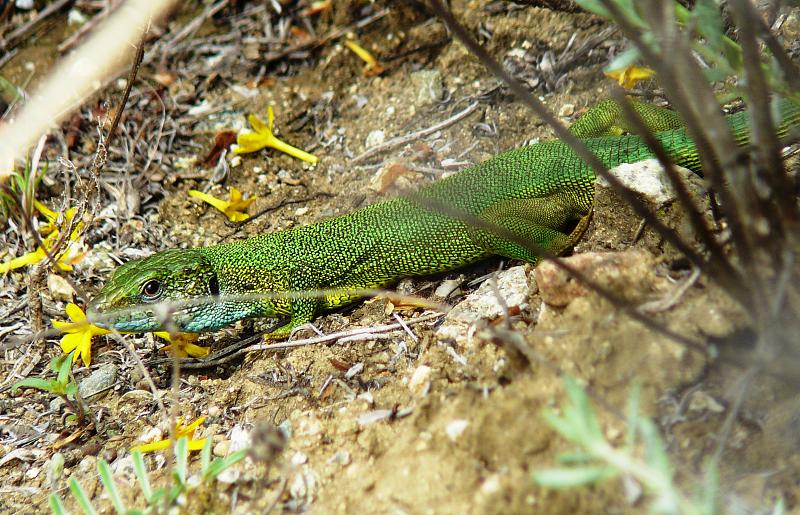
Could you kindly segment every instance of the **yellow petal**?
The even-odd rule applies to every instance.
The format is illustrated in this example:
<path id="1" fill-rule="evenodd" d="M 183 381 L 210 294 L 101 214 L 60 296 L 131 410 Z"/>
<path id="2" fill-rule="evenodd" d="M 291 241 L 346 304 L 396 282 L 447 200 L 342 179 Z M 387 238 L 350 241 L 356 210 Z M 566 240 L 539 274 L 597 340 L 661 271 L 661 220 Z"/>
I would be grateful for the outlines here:
<path id="1" fill-rule="evenodd" d="M 232 212 L 227 215 L 230 222 L 241 222 L 248 219 L 250 217 L 247 213 L 235 212 Z"/>
<path id="2" fill-rule="evenodd" d="M 236 154 L 249 153 L 256 152 L 268 146 L 268 142 L 262 134 L 250 132 L 242 133 L 237 136 L 237 147 L 232 151 Z"/>
<path id="3" fill-rule="evenodd" d="M 346 47 L 352 51 L 368 65 L 377 63 L 377 61 L 372 55 L 372 54 L 362 47 L 356 43 L 352 41 L 345 41 L 344 44 Z"/>
<path id="4" fill-rule="evenodd" d="M 170 447 L 171 442 L 169 439 L 165 439 L 156 442 L 134 446 L 129 450 L 132 452 L 136 450 L 143 453 L 166 449 Z"/>
<path id="5" fill-rule="evenodd" d="M 221 199 L 219 199 L 209 194 L 204 193 L 196 190 L 191 190 L 187 193 L 193 197 L 203 201 L 211 205 L 220 211 L 224 212 L 228 207 L 229 203 Z"/>
<path id="6" fill-rule="evenodd" d="M 192 343 L 187 343 L 185 346 L 185 350 L 188 355 L 197 358 L 202 358 L 207 356 L 210 352 L 210 347 L 204 347 L 196 345 Z"/>
<path id="7" fill-rule="evenodd" d="M 48 208 L 40 202 L 35 200 L 34 202 L 34 206 L 49 222 L 53 223 L 57 220 L 58 214 Z"/>
<path id="8" fill-rule="evenodd" d="M 205 416 L 201 416 L 187 426 L 182 427 L 178 424 L 179 427 L 176 427 L 176 435 L 181 436 L 192 436 L 197 428 L 203 423 L 206 417 Z"/>
<path id="9" fill-rule="evenodd" d="M 205 438 L 198 440 L 194 440 L 190 439 L 188 442 L 188 448 L 191 452 L 192 451 L 202 450 L 205 444 L 206 438 Z"/>
<path id="10" fill-rule="evenodd" d="M 12 259 L 9 261 L 4 263 L 0 263 L 0 273 L 7 273 L 8 271 L 20 268 L 37 263 L 46 257 L 45 251 L 40 248 L 34 251 Z"/>
<path id="11" fill-rule="evenodd" d="M 606 76 L 616 80 L 624 89 L 631 89 L 638 82 L 649 78 L 655 75 L 655 71 L 649 68 L 632 65 L 619 69 L 605 72 Z"/>
<path id="12" fill-rule="evenodd" d="M 86 322 L 86 316 L 83 310 L 77 305 L 73 303 L 68 303 L 66 307 L 65 311 L 70 320 L 74 322 Z"/>
<path id="13" fill-rule="evenodd" d="M 262 132 L 267 132 L 272 135 L 274 124 L 274 111 L 272 105 L 269 105 L 267 109 L 268 126 L 266 131 L 259 131 Z"/>
<path id="14" fill-rule="evenodd" d="M 164 352 L 173 354 L 177 357 L 183 358 L 188 356 L 187 352 L 179 345 L 172 343 L 159 349 Z"/>
<path id="15" fill-rule="evenodd" d="M 91 362 L 91 345 L 92 335 L 90 331 L 85 331 L 81 342 L 81 346 L 80 350 L 81 358 L 85 366 L 90 366 Z"/>
<path id="16" fill-rule="evenodd" d="M 63 352 L 67 354 L 72 351 L 79 347 L 82 341 L 82 335 L 79 333 L 71 333 L 63 336 L 59 344 Z M 73 362 L 77 361 L 78 353 L 73 356 Z"/>
<path id="17" fill-rule="evenodd" d="M 74 332 L 75 326 L 74 322 L 69 322 L 53 320 L 51 322 L 54 327 L 62 332 Z"/>
<path id="18" fill-rule="evenodd" d="M 257 133 L 266 133 L 272 130 L 259 118 L 253 114 L 249 114 L 247 118 L 249 123 L 253 130 Z"/>

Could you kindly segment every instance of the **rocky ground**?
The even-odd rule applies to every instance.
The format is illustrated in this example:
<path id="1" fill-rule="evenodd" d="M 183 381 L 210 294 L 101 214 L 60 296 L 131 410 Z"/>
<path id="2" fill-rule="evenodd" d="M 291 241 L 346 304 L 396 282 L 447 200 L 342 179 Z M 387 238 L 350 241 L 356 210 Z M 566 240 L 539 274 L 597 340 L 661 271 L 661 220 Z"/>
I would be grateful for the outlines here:
<path id="1" fill-rule="evenodd" d="M 793 508 L 798 497 L 794 404 L 789 388 L 762 380 L 745 399 L 741 416 L 727 429 L 722 428 L 741 372 L 643 327 L 547 262 L 538 267 L 496 259 L 464 270 L 400 283 L 399 291 L 445 304 L 452 309 L 442 314 L 384 299 L 364 302 L 316 320 L 323 334 L 373 327 L 368 336 L 245 355 L 216 367 L 183 368 L 179 390 L 170 390 L 171 366 L 149 336 L 125 335 L 145 361 L 169 413 L 162 412 L 131 356 L 114 339 L 96 338 L 91 367 L 77 367 L 74 374 L 83 385 L 97 424 L 83 431 L 64 422 L 63 406 L 37 390 L 0 397 L 1 510 L 20 512 L 47 511 L 47 495 L 56 490 L 76 512 L 66 479 L 77 476 L 99 508 L 112 509 L 95 470 L 98 458 L 109 460 L 128 506 L 142 502 L 127 449 L 144 439 L 157 440 L 175 412 L 189 421 L 205 415 L 202 433 L 213 437 L 215 456 L 250 440 L 255 452 L 214 484 L 191 491 L 184 500 L 187 512 L 263 512 L 268 508 L 313 512 L 487 513 L 646 512 L 649 498 L 618 478 L 580 489 L 548 490 L 533 482 L 532 472 L 554 466 L 559 455 L 575 448 L 548 425 L 541 412 L 564 403 L 561 374 L 568 373 L 591 390 L 606 437 L 615 445 L 625 443 L 625 405 L 635 384 L 641 389 L 641 410 L 658 424 L 680 483 L 691 493 L 708 458 L 721 446 L 721 498 L 730 509 L 762 509 L 781 497 Z M 65 301 L 87 302 L 116 263 L 167 248 L 211 244 L 314 222 L 428 182 L 516 146 L 553 137 L 426 9 L 352 0 L 318 13 L 305 13 L 305 3 L 285 2 L 282 16 L 268 4 L 237 2 L 204 21 L 197 32 L 173 45 L 163 44 L 202 13 L 183 11 L 148 44 L 156 52 L 144 63 L 101 182 L 105 189 L 84 239 L 92 252 L 68 274 L 76 293 L 53 286 L 44 292 L 45 318 L 64 319 Z M 592 225 L 568 261 L 676 332 L 712 344 L 745 327 L 739 307 L 691 269 L 676 251 L 662 242 L 612 191 L 600 186 Z M 597 17 L 483 0 L 452 3 L 457 16 L 567 124 L 605 94 L 609 83 L 601 68 L 625 43 Z M 95 119 L 118 97 L 120 84 L 113 83 L 57 131 L 46 157 L 54 163 L 39 188 L 38 199 L 54 208 L 75 201 L 74 176 L 55 161 L 59 156 L 75 163 L 80 177 L 96 147 Z M 281 138 L 320 157 L 313 166 L 271 150 L 242 156 L 225 167 L 208 156 L 220 131 L 242 129 L 247 113 L 263 114 L 272 104 Z M 4 378 L 31 352 L 26 271 L 12 271 L 0 281 Z M 29 39 L 0 71 L 11 83 L 33 85 L 58 55 L 58 45 L 78 29 L 66 24 L 66 11 Z M 270 211 L 235 230 L 227 226 L 224 217 L 186 194 L 192 188 L 226 197 L 230 186 L 258 197 L 248 212 Z M 257 320 L 204 336 L 200 343 L 222 350 L 270 325 Z M 386 68 L 380 75 L 366 77 L 360 60 L 341 43 L 349 38 L 371 51 Z M 2 261 L 25 252 L 26 237 L 11 223 L 3 233 Z M 686 225 L 672 200 L 647 196 L 655 211 L 674 228 Z M 423 131 L 475 105 L 457 121 L 396 147 L 375 151 L 392 138 Z M 170 460 L 154 455 L 147 457 L 154 482 L 169 480 Z M 52 336 L 28 376 L 44 375 L 59 338 Z M 656 102 L 663 102 L 653 81 L 634 92 Z M 63 474 L 51 473 L 55 452 L 66 458 Z M 702 182 L 691 178 L 699 203 L 703 199 Z M 408 327 L 374 329 L 401 319 Z"/>

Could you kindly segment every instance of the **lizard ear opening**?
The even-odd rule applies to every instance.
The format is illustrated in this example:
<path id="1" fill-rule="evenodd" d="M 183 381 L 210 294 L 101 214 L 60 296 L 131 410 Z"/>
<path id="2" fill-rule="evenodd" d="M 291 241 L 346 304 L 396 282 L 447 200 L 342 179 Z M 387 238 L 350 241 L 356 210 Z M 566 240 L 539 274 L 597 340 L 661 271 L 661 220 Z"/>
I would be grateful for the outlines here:
<path id="1" fill-rule="evenodd" d="M 219 284 L 218 279 L 216 274 L 213 274 L 209 280 L 208 287 L 209 285 L 209 291 L 212 296 L 218 296 L 219 294 Z"/>

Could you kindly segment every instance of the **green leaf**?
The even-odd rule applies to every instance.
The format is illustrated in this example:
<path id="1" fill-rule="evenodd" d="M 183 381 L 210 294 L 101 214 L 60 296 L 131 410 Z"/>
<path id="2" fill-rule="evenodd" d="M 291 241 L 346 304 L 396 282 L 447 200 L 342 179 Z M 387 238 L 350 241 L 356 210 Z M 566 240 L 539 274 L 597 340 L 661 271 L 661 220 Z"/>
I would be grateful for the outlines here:
<path id="1" fill-rule="evenodd" d="M 585 437 L 596 441 L 597 439 L 604 440 L 602 429 L 597 419 L 588 397 L 582 387 L 570 376 L 565 376 L 564 383 L 565 388 L 575 410 L 575 422 L 581 424 L 581 432 L 584 433 Z"/>
<path id="2" fill-rule="evenodd" d="M 72 359 L 74 354 L 77 350 L 72 350 L 69 354 L 60 356 L 58 359 L 61 358 L 61 360 L 58 364 L 57 373 L 58 371 L 57 381 L 60 383 L 65 384 L 69 378 L 69 374 L 72 364 Z"/>
<path id="3" fill-rule="evenodd" d="M 141 452 L 137 450 L 134 450 L 131 455 L 135 473 L 143 494 L 148 503 L 152 503 L 153 496 L 153 492 L 150 485 L 147 469 Z"/>
<path id="4" fill-rule="evenodd" d="M 615 476 L 617 473 L 612 467 L 593 466 L 591 467 L 561 468 L 540 470 L 533 473 L 533 479 L 541 485 L 550 488 L 570 488 L 590 484 Z"/>
<path id="5" fill-rule="evenodd" d="M 669 479 L 672 475 L 672 470 L 666 450 L 657 428 L 653 422 L 646 418 L 639 418 L 639 428 L 643 438 L 643 442 L 645 449 L 645 459 L 647 463 L 665 477 Z"/>
<path id="6" fill-rule="evenodd" d="M 12 386 L 12 393 L 14 393 L 20 388 L 33 388 L 54 393 L 54 389 L 56 385 L 55 381 L 38 378 L 25 378 Z"/>
<path id="7" fill-rule="evenodd" d="M 188 469 L 188 438 L 184 436 L 178 439 L 174 447 L 175 455 L 175 465 L 174 472 L 181 484 L 185 486 Z"/>
<path id="8" fill-rule="evenodd" d="M 636 442 L 636 430 L 638 426 L 637 422 L 639 417 L 639 403 L 641 390 L 640 386 L 637 382 L 631 390 L 626 407 L 626 415 L 627 419 L 626 430 L 626 447 L 629 451 L 633 450 Z"/>
<path id="9" fill-rule="evenodd" d="M 50 494 L 49 499 L 49 504 L 54 515 L 69 515 L 65 508 L 60 497 L 54 492 Z"/>
<path id="10" fill-rule="evenodd" d="M 90 515 L 96 515 L 97 513 L 91 503 L 85 491 L 75 477 L 70 477 L 68 483 L 74 497 L 85 514 Z"/>
<path id="11" fill-rule="evenodd" d="M 204 479 L 208 480 L 212 480 L 225 470 L 246 457 L 249 449 L 242 449 L 228 455 L 224 458 L 218 458 L 213 461 L 204 473 Z"/>
<path id="12" fill-rule="evenodd" d="M 551 427 L 565 438 L 571 441 L 575 441 L 579 440 L 579 436 L 570 423 L 564 418 L 560 416 L 552 409 L 547 409 L 543 411 L 543 416 Z"/>
<path id="13" fill-rule="evenodd" d="M 696 28 L 700 34 L 704 37 L 711 48 L 718 52 L 723 51 L 724 24 L 722 19 L 718 2 L 714 0 L 697 0 L 690 14 L 690 20 L 696 22 Z"/>
<path id="14" fill-rule="evenodd" d="M 594 458 L 592 455 L 583 451 L 572 451 L 574 452 L 562 453 L 557 456 L 557 461 L 561 464 L 585 464 L 592 461 Z"/>
<path id="15" fill-rule="evenodd" d="M 69 382 L 71 383 L 66 384 L 64 388 L 64 391 L 65 395 L 72 397 L 70 398 L 75 398 L 75 396 L 78 391 L 78 385 L 73 382 Z"/>
<path id="16" fill-rule="evenodd" d="M 98 469 L 102 483 L 107 491 L 110 498 L 115 509 L 119 514 L 124 515 L 127 511 L 114 481 L 112 473 L 108 464 L 102 457 L 98 462 Z"/>
<path id="17" fill-rule="evenodd" d="M 209 466 L 211 462 L 212 446 L 212 438 L 208 437 L 205 440 L 204 445 L 201 451 L 200 461 L 201 465 L 201 472 L 204 478 L 206 477 Z"/>

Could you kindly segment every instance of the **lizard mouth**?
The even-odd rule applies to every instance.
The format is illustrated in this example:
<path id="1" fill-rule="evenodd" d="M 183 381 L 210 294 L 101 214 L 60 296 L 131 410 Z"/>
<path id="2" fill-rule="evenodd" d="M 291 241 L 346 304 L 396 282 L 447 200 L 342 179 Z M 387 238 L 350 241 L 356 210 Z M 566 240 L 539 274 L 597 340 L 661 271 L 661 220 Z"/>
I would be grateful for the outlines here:
<path id="1" fill-rule="evenodd" d="M 157 330 L 160 325 L 156 319 L 154 311 L 148 310 L 119 308 L 117 309 L 108 307 L 108 300 L 104 295 L 100 294 L 89 302 L 86 313 L 89 322 L 99 327 L 110 330 L 115 330 L 123 332 L 144 332 Z"/>

